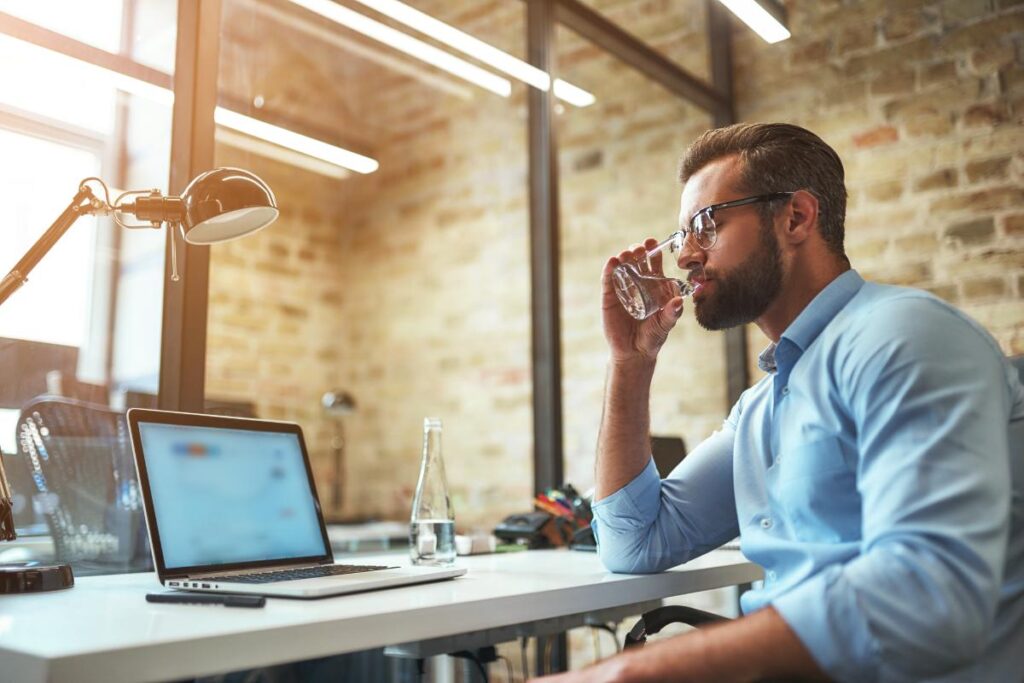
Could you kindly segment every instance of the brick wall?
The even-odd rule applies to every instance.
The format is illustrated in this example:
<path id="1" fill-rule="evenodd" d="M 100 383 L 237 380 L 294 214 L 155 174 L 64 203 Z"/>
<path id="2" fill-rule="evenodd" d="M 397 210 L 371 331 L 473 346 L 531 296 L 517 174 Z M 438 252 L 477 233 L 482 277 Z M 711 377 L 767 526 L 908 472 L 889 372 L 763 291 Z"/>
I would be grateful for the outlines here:
<path id="1" fill-rule="evenodd" d="M 734 76 L 739 118 L 746 121 L 788 121 L 813 129 L 836 149 L 846 165 L 849 200 L 846 243 L 853 266 L 869 279 L 927 289 L 968 312 L 993 333 L 1007 353 L 1024 354 L 1024 192 L 1021 188 L 1024 158 L 1024 4 L 1002 0 L 826 2 L 788 2 L 793 39 L 769 46 L 744 28 L 734 31 Z M 766 343 L 759 331 L 750 331 L 752 356 Z"/>
<path id="2" fill-rule="evenodd" d="M 527 504 L 531 486 L 532 432 L 525 98 L 520 85 L 508 101 L 480 92 L 468 100 L 436 93 L 413 80 L 383 76 L 387 71 L 324 66 L 333 51 L 295 61 L 285 86 L 270 78 L 296 42 L 261 43 L 261 72 L 234 79 L 239 91 L 280 97 L 301 114 L 302 81 L 319 92 L 307 111 L 323 107 L 326 126 L 340 107 L 352 117 L 382 163 L 376 175 L 335 181 L 220 149 L 218 155 L 266 174 L 281 199 L 283 218 L 266 233 L 212 250 L 208 394 L 256 400 L 261 415 L 299 420 L 308 430 L 320 482 L 330 481 L 330 424 L 319 410 L 319 394 L 332 387 L 353 392 L 360 412 L 346 419 L 349 461 L 346 514 L 404 517 L 415 481 L 423 416 L 444 417 L 449 475 L 460 521 L 485 526 Z M 927 288 L 969 312 L 995 334 L 1007 352 L 1024 353 L 1024 221 L 1022 104 L 1024 7 L 1000 2 L 807 2 L 788 3 L 793 39 L 770 47 L 738 23 L 735 28 L 734 79 L 740 120 L 786 120 L 810 127 L 835 146 L 846 163 L 850 196 L 847 245 L 854 266 L 871 279 Z M 599 271 L 607 255 L 648 235 L 661 237 L 673 229 L 678 203 L 675 163 L 691 139 L 709 125 L 707 117 L 567 32 L 559 30 L 561 75 L 596 93 L 599 103 L 559 114 L 562 233 L 563 384 L 567 478 L 583 488 L 590 485 L 605 368 L 597 299 Z M 674 334 L 655 380 L 652 423 L 654 432 L 683 434 L 692 447 L 726 414 L 723 344 L 688 318 Z M 707 68 L 703 5 L 653 0 L 606 0 L 592 4 L 700 76 Z M 430 4 L 435 14 L 521 55 L 524 11 L 519 3 Z M 342 76 L 361 82 L 358 108 L 320 92 Z M 751 327 L 751 355 L 766 341 Z"/>

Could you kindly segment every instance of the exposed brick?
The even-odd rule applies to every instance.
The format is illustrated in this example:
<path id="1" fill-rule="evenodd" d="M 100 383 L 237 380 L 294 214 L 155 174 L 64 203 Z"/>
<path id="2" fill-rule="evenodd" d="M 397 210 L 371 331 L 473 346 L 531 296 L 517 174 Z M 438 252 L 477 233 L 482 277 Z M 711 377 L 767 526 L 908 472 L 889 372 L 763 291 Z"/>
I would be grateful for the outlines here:
<path id="1" fill-rule="evenodd" d="M 940 136 L 945 135 L 951 131 L 953 126 L 950 114 L 938 113 L 921 113 L 908 118 L 905 122 L 904 127 L 909 137 L 936 136 Z"/>
<path id="2" fill-rule="evenodd" d="M 850 57 L 844 67 L 846 77 L 857 77 L 872 72 L 881 72 L 889 69 L 903 67 L 925 60 L 933 60 L 935 55 L 935 39 L 929 36 L 898 44 L 881 49 Z"/>
<path id="3" fill-rule="evenodd" d="M 1017 187 L 1001 187 L 981 190 L 965 194 L 955 194 L 941 198 L 932 203 L 931 208 L 932 212 L 958 211 L 962 210 L 987 211 L 1024 205 L 1024 189 Z"/>
<path id="4" fill-rule="evenodd" d="M 895 142 L 898 138 L 898 132 L 893 126 L 886 125 L 873 128 L 854 135 L 853 142 L 856 147 L 863 148 L 868 148 Z"/>
<path id="5" fill-rule="evenodd" d="M 989 217 L 952 225 L 946 228 L 944 235 L 948 238 L 969 246 L 973 246 L 990 242 L 994 236 L 995 232 L 994 220 Z"/>
<path id="6" fill-rule="evenodd" d="M 1024 31 L 1024 13 L 1012 13 L 1007 15 L 994 16 L 964 26 L 949 32 L 942 37 L 937 47 L 944 53 L 954 53 L 990 44 L 1005 35 Z"/>
<path id="7" fill-rule="evenodd" d="M 915 181 L 913 187 L 915 191 L 926 191 L 936 189 L 948 188 L 956 186 L 957 182 L 957 174 L 955 170 L 946 168 L 929 174 L 920 178 Z"/>
<path id="8" fill-rule="evenodd" d="M 923 288 L 938 297 L 950 303 L 956 303 L 957 299 L 957 288 L 953 285 L 931 285 L 923 287 Z"/>
<path id="9" fill-rule="evenodd" d="M 1010 157 L 1001 157 L 1003 158 L 974 161 L 967 164 L 965 169 L 968 180 L 973 183 L 987 180 L 1002 179 L 1006 177 L 1010 162 Z"/>
<path id="10" fill-rule="evenodd" d="M 963 282 L 963 290 L 965 298 L 970 299 L 980 299 L 1004 296 L 1007 290 L 1005 278 L 989 277 L 988 278 L 968 279 Z"/>
<path id="11" fill-rule="evenodd" d="M 932 255 L 938 251 L 939 247 L 939 242 L 935 234 L 928 233 L 897 238 L 893 242 L 894 251 L 899 254 L 916 254 L 917 256 Z"/>
<path id="12" fill-rule="evenodd" d="M 881 27 L 884 37 L 889 41 L 904 39 L 921 31 L 927 25 L 923 11 L 917 8 L 891 13 L 881 21 Z"/>
<path id="13" fill-rule="evenodd" d="M 1003 67 L 1013 65 L 1016 59 L 1016 47 L 1011 44 L 996 44 L 980 47 L 972 51 L 970 61 L 971 66 L 975 71 L 983 73 L 993 71 Z"/>
<path id="14" fill-rule="evenodd" d="M 914 89 L 915 81 L 915 72 L 911 69 L 904 68 L 885 72 L 879 75 L 872 80 L 870 86 L 871 93 L 874 95 L 883 95 L 904 94 Z"/>
<path id="15" fill-rule="evenodd" d="M 841 56 L 851 52 L 863 50 L 874 46 L 876 41 L 876 30 L 873 23 L 862 23 L 855 25 L 849 25 L 842 27 L 837 38 L 837 51 Z"/>
<path id="16" fill-rule="evenodd" d="M 830 40 L 823 39 L 802 44 L 794 48 L 790 53 L 790 62 L 794 67 L 798 67 L 808 65 L 818 66 L 828 58 L 830 47 Z"/>
<path id="17" fill-rule="evenodd" d="M 957 23 L 971 20 L 992 10 L 992 0 L 944 0 L 940 6 L 943 19 L 946 23 Z"/>
<path id="18" fill-rule="evenodd" d="M 936 84 L 945 83 L 955 80 L 957 76 L 957 69 L 956 62 L 952 60 L 949 60 L 921 66 L 920 82 L 922 87 L 928 87 Z"/>
<path id="19" fill-rule="evenodd" d="M 1001 103 L 984 103 L 970 106 L 966 111 L 964 115 L 964 125 L 969 127 L 990 126 L 996 125 L 1005 122 L 1008 117 L 1008 112 L 1006 106 Z"/>
<path id="20" fill-rule="evenodd" d="M 1004 217 L 1003 224 L 1005 234 L 1010 237 L 1020 237 L 1024 236 L 1024 214 L 1015 214 Z"/>
<path id="21" fill-rule="evenodd" d="M 868 188 L 866 194 L 868 198 L 874 202 L 887 202 L 898 198 L 902 193 L 903 185 L 901 181 L 897 180 L 890 180 L 874 184 Z"/>

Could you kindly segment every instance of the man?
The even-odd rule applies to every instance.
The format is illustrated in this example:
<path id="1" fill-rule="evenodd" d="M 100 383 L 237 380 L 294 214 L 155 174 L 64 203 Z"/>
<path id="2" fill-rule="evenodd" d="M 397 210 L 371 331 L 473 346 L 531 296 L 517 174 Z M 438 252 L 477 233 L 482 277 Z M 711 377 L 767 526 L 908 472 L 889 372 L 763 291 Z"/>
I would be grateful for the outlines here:
<path id="1" fill-rule="evenodd" d="M 1024 389 L 991 336 L 964 315 L 925 292 L 864 282 L 850 266 L 843 249 L 846 194 L 842 163 L 834 151 L 812 132 L 786 124 L 741 124 L 704 133 L 683 158 L 680 227 L 687 234 L 679 265 L 703 265 L 705 275 L 692 299 L 699 324 L 714 331 L 754 321 L 772 342 L 759 359 L 766 376 L 744 393 L 720 428 L 661 481 L 649 456 L 649 389 L 659 351 L 683 311 L 681 298 L 644 322 L 628 317 L 612 292 L 611 271 L 622 262 L 640 261 L 654 241 L 610 259 L 604 268 L 603 323 L 611 353 L 596 468 L 595 527 L 601 559 L 613 572 L 656 572 L 687 561 L 739 535 L 745 556 L 765 569 L 764 585 L 742 595 L 744 617 L 657 643 L 556 679 L 587 681 L 722 681 L 826 679 L 849 681 L 1020 681 L 1024 672 L 1024 461 L 1020 443 L 1009 443 L 1008 422 L 1024 416 Z"/>

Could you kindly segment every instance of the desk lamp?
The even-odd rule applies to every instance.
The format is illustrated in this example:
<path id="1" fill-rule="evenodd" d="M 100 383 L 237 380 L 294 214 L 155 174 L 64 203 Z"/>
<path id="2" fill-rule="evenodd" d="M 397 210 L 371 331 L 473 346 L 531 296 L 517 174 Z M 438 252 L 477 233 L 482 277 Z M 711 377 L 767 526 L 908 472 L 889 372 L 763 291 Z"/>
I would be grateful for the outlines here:
<path id="1" fill-rule="evenodd" d="M 187 244 L 206 245 L 229 241 L 255 232 L 271 224 L 280 215 L 270 187 L 254 174 L 238 168 L 219 168 L 200 174 L 191 182 L 180 196 L 165 196 L 158 190 L 124 192 L 111 204 L 107 186 L 101 179 L 92 177 L 83 180 L 71 202 L 49 228 L 0 282 L 0 305 L 26 282 L 31 271 L 81 215 L 110 215 L 116 224 L 125 228 L 159 228 L 165 223 L 173 230 L 179 230 Z M 68 564 L 43 565 L 31 564 L 14 566 L 0 565 L 0 594 L 48 591 L 71 587 L 74 583 L 73 572 Z M 0 463 L 0 542 L 16 538 L 9 486 Z M 178 281 L 175 236 L 172 232 L 171 239 L 172 280 Z M 138 224 L 127 224 L 122 217 L 128 213 L 145 222 Z M 90 182 L 102 188 L 102 199 L 93 193 Z"/>

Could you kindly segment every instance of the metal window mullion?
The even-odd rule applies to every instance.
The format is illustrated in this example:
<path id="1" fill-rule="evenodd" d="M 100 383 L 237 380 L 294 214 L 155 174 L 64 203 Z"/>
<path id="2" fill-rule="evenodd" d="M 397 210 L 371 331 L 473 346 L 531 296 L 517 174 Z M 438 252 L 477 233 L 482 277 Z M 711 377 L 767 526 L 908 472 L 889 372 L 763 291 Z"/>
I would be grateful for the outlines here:
<path id="1" fill-rule="evenodd" d="M 174 90 L 175 96 L 172 125 L 169 193 L 179 194 L 192 178 L 212 167 L 214 158 L 214 110 L 216 106 L 221 9 L 221 0 L 179 0 Z M 164 409 L 202 412 L 204 407 L 208 283 L 209 277 L 209 247 L 190 246 L 167 230 L 159 396 L 158 405 Z M 171 239 L 176 239 L 179 281 L 171 282 Z"/>

